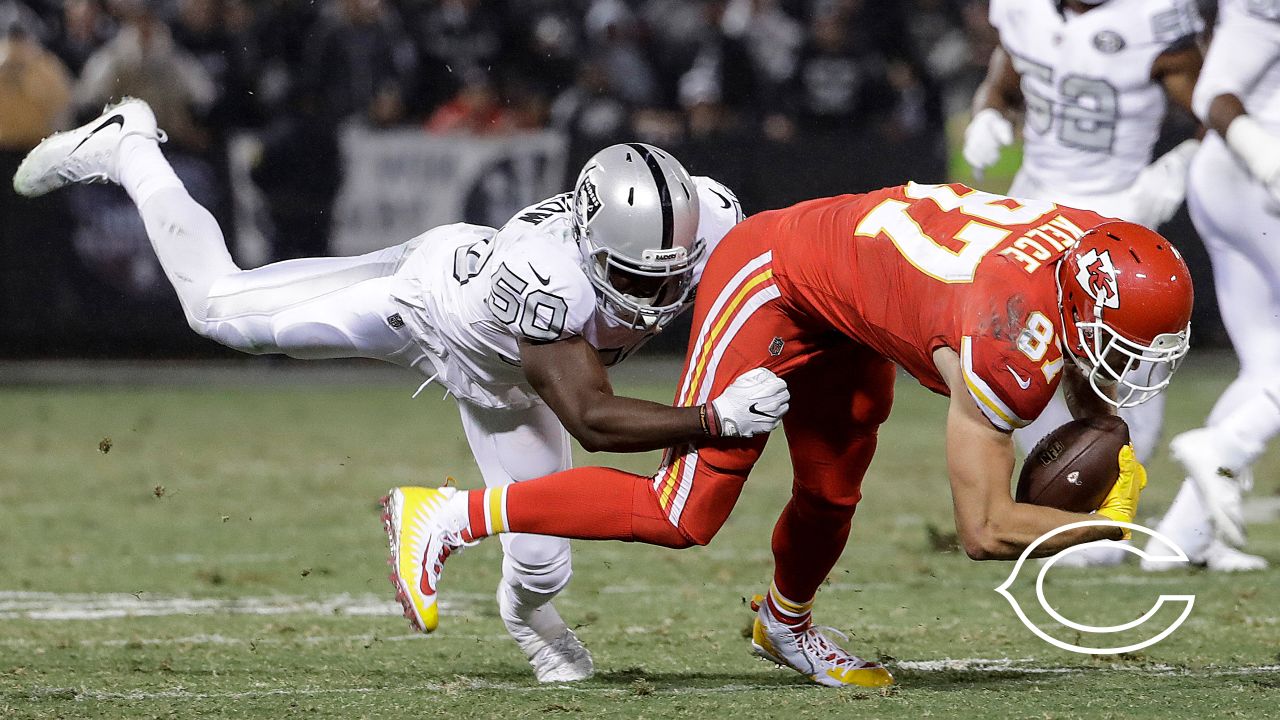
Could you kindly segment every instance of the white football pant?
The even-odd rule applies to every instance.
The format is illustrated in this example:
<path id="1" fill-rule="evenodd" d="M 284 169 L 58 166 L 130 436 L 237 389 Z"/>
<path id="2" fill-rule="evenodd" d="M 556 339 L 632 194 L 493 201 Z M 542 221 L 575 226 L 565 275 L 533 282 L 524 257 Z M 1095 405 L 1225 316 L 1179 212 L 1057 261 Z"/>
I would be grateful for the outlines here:
<path id="1" fill-rule="evenodd" d="M 1187 201 L 1192 219 L 1210 255 L 1220 314 L 1240 363 L 1239 374 L 1214 405 L 1205 425 L 1213 430 L 1227 433 L 1247 452 L 1244 458 L 1222 458 L 1228 462 L 1251 464 L 1280 427 L 1280 409 L 1273 399 L 1280 397 L 1280 210 L 1262 185 L 1253 179 L 1217 134 L 1209 134 L 1192 163 Z M 1209 517 L 1194 483 L 1188 479 L 1157 529 L 1178 543 L 1193 558 L 1204 550 L 1213 536 Z"/>
<path id="2" fill-rule="evenodd" d="M 288 260 L 249 270 L 238 269 L 228 253 L 222 231 L 210 213 L 193 200 L 172 173 L 159 150 L 139 145 L 130 157 L 130 170 L 122 182 L 138 204 L 152 245 L 177 294 L 191 328 L 201 335 L 248 354 L 281 353 L 298 359 L 369 358 L 417 369 L 428 377 L 437 372 L 430 357 L 418 344 L 409 324 L 394 318 L 407 309 L 389 294 L 394 272 L 415 248 L 447 233 L 493 234 L 493 229 L 459 224 L 437 228 L 409 242 L 361 256 Z M 569 436 L 552 411 L 541 404 L 524 410 L 484 409 L 459 401 L 463 427 L 486 485 L 492 487 L 569 469 L 571 461 Z M 531 609 L 546 603 L 570 581 L 569 541 L 545 536 L 512 534 L 502 536 L 504 580 L 516 588 L 518 601 Z M 157 172 L 147 175 L 138 166 L 150 164 Z M 140 194 L 137 187 L 144 179 L 152 185 Z M 155 177 L 168 177 L 157 189 Z"/>

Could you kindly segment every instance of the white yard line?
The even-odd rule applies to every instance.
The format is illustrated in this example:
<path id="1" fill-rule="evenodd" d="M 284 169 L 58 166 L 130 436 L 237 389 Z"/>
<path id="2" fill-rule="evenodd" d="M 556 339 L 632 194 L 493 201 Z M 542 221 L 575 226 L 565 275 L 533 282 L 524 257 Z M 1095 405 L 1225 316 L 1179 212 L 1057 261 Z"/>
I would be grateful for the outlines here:
<path id="1" fill-rule="evenodd" d="M 1106 672 L 1121 672 L 1152 676 L 1182 676 L 1205 675 L 1216 677 L 1275 674 L 1280 676 L 1280 665 L 1271 665 L 1236 667 L 1210 667 L 1196 670 L 1161 664 L 1139 665 L 1116 664 L 1109 665 L 1049 666 L 1039 664 L 1034 658 L 1011 659 L 1007 658 L 965 658 L 957 659 L 946 658 L 935 660 L 909 661 L 896 661 L 891 665 L 897 668 L 928 672 L 993 673 L 1060 674 Z"/>
<path id="2" fill-rule="evenodd" d="M 308 615 L 362 617 L 401 616 L 401 607 L 385 595 L 356 595 L 344 594 L 315 598 L 282 595 L 276 596 L 225 598 L 196 598 L 123 593 L 88 594 L 0 591 L 0 620 L 34 620 L 57 621 L 186 615 L 252 615 L 263 616 L 299 614 Z M 466 608 L 482 597 L 454 594 L 454 604 L 441 601 L 441 609 L 455 616 L 472 614 Z M 491 598 L 485 594 L 484 599 L 492 602 Z"/>
<path id="3" fill-rule="evenodd" d="M 455 681 L 442 683 L 416 683 L 410 687 L 293 688 L 284 687 L 222 692 L 194 692 L 181 687 L 151 691 L 108 691 L 82 687 L 36 688 L 31 691 L 32 699 L 64 699 L 78 701 L 112 701 L 139 702 L 161 700 L 238 700 L 280 696 L 367 695 L 391 692 L 438 693 L 455 693 L 461 691 L 496 691 L 521 694 L 568 693 L 581 695 L 624 696 L 636 694 L 629 688 L 562 685 L 538 685 L 488 681 L 480 679 L 460 677 Z M 893 667 L 918 671 L 985 674 L 995 672 L 1046 674 L 1122 672 L 1148 676 L 1179 676 L 1202 675 L 1221 677 L 1280 674 L 1280 665 L 1227 668 L 1211 668 L 1195 671 L 1169 666 L 1065 667 L 1037 666 L 1032 659 L 1013 660 L 1006 658 L 965 658 L 921 661 L 904 661 L 893 663 Z M 712 687 L 648 687 L 643 694 L 687 696 L 732 694 L 751 691 L 784 692 L 809 692 L 813 686 L 805 684 L 736 683 Z"/>
<path id="4" fill-rule="evenodd" d="M 628 688 L 588 687 L 569 685 L 535 685 L 488 681 L 470 678 L 459 678 L 456 682 L 440 683 L 416 683 L 410 687 L 292 688 L 269 688 L 230 692 L 193 692 L 180 687 L 156 691 L 134 691 L 122 692 L 70 687 L 36 689 L 31 693 L 34 698 L 63 698 L 76 701 L 113 701 L 192 700 L 226 700 L 249 699 L 277 696 L 364 695 L 389 692 L 440 693 L 448 694 L 463 691 L 494 691 L 529 694 L 566 692 L 574 694 L 625 696 L 635 694 Z M 810 691 L 811 685 L 789 685 L 740 683 L 707 688 L 650 688 L 644 693 L 655 695 L 718 695 L 760 690 L 769 691 Z"/>

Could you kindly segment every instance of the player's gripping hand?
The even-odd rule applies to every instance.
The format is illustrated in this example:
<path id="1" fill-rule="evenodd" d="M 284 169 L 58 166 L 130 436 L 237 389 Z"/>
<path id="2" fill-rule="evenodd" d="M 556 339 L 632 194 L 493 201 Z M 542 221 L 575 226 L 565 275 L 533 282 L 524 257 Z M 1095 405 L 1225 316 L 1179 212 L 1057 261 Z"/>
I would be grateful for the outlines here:
<path id="1" fill-rule="evenodd" d="M 962 154 L 966 161 L 980 178 L 982 171 L 996 163 L 1003 148 L 1013 142 L 1013 124 L 995 108 L 985 108 L 975 115 L 966 129 Z"/>
<path id="2" fill-rule="evenodd" d="M 1241 115 L 1231 122 L 1225 137 L 1228 146 L 1241 158 L 1255 178 L 1264 184 L 1273 199 L 1280 203 L 1280 138 L 1263 127 L 1253 118 L 1248 115 Z"/>
<path id="3" fill-rule="evenodd" d="M 1129 192 L 1141 215 L 1133 219 L 1149 227 L 1154 228 L 1172 218 L 1185 199 L 1191 159 L 1200 146 L 1200 140 L 1188 139 L 1154 161 L 1141 172 L 1135 180 Z"/>
<path id="4" fill-rule="evenodd" d="M 1096 514 L 1114 521 L 1132 523 L 1135 518 L 1140 495 L 1147 483 L 1146 470 L 1137 459 L 1132 444 L 1127 444 L 1120 449 L 1118 459 L 1120 472 L 1117 480 Z M 1131 536 L 1130 530 L 1126 528 L 1122 530 L 1124 539 L 1128 540 Z"/>
<path id="5" fill-rule="evenodd" d="M 748 437 L 769 432 L 776 428 L 789 408 L 789 392 L 785 382 L 770 370 L 763 368 L 757 368 L 741 375 L 715 399 L 705 407 L 707 414 L 705 427 L 710 435 L 717 437 Z"/>

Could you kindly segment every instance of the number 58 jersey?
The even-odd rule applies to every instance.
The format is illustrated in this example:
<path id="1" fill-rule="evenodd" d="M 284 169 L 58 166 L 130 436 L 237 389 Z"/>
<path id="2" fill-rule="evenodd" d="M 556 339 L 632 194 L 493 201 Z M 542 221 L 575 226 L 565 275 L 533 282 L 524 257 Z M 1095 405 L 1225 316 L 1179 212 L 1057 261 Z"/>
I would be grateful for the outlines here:
<path id="1" fill-rule="evenodd" d="M 1062 207 L 1046 201 L 1015 199 L 974 190 L 962 185 L 922 185 L 913 183 L 868 193 L 815 200 L 753 217 L 741 226 L 771 240 L 772 271 L 784 302 L 800 315 L 840 333 L 896 362 L 927 388 L 945 395 L 950 390 L 934 363 L 933 352 L 945 346 L 959 354 L 967 390 L 993 426 L 1009 432 L 1038 417 L 1057 389 L 1064 363 L 1060 338 L 1060 306 L 1055 276 L 1056 262 L 1087 230 L 1107 220 L 1094 212 Z M 1092 270 L 1082 269 L 1087 281 Z"/>
<path id="2" fill-rule="evenodd" d="M 1151 77 L 1153 63 L 1162 52 L 1192 40 L 1204 27 L 1193 0 L 1111 0 L 1081 15 L 1060 9 L 1056 0 L 991 0 L 989 17 L 1020 76 L 1026 108 L 1022 173 L 1037 186 L 1052 189 L 1067 196 L 1112 194 L 1127 189 L 1149 161 L 1167 107 L 1163 87 Z"/>

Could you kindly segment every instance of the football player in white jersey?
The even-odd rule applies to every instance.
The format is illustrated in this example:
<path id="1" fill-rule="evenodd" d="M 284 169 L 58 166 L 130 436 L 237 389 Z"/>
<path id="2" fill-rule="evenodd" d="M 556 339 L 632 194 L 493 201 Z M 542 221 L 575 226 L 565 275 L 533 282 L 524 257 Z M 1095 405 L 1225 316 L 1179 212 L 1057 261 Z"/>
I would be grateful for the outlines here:
<path id="1" fill-rule="evenodd" d="M 1267 560 L 1235 550 L 1245 542 L 1242 513 L 1242 493 L 1251 482 L 1250 467 L 1280 428 L 1280 244 L 1280 53 L 1280 0 L 1222 0 L 1215 32 L 1194 96 L 1195 112 L 1210 131 L 1191 166 L 1188 194 L 1189 211 L 1211 257 L 1220 312 L 1241 364 L 1239 374 L 1213 407 L 1205 427 L 1179 435 L 1170 442 L 1174 457 L 1185 467 L 1188 478 L 1158 528 L 1180 545 L 1192 558 L 1213 570 L 1265 570 Z M 1165 565 L 1147 561 L 1143 567 L 1162 569 Z"/>
<path id="2" fill-rule="evenodd" d="M 358 257 L 291 260 L 245 271 L 234 265 L 215 219 L 191 198 L 158 149 L 163 136 L 147 103 L 128 99 L 81 128 L 49 137 L 29 154 L 13 178 L 16 191 L 34 197 L 73 182 L 115 181 L 124 187 L 140 210 L 151 242 L 193 329 L 199 334 L 249 354 L 282 353 L 301 359 L 367 357 L 417 369 L 456 395 L 464 429 L 486 484 L 492 487 L 565 470 L 570 466 L 570 434 L 589 450 L 637 451 L 670 447 L 710 434 L 744 437 L 774 429 L 787 407 L 786 383 L 766 371 L 747 373 L 705 408 L 672 409 L 661 423 L 637 421 L 645 401 L 614 396 L 605 368 L 624 359 L 690 304 L 693 290 L 710 251 L 743 214 L 733 193 L 711 178 L 692 178 L 667 152 L 638 143 L 608 147 L 588 161 L 573 192 L 558 195 L 521 211 L 499 230 L 464 224 L 437 227 L 403 244 Z M 497 591 L 501 617 L 542 681 L 579 681 L 592 673 L 591 657 L 549 602 L 570 580 L 569 542 L 558 538 L 525 534 L 504 541 L 503 579 Z M 422 630 L 435 628 L 436 616 L 409 618 Z"/>
<path id="3" fill-rule="evenodd" d="M 1151 157 L 1169 101 L 1190 113 L 1192 93 L 1203 57 L 1196 40 L 1204 25 L 1192 0 L 991 0 L 990 19 L 1001 39 L 974 100 L 974 117 L 966 131 L 962 155 L 978 174 L 996 162 L 1003 147 L 1013 142 L 1014 122 L 1022 119 L 1023 160 L 1008 195 L 1053 201 L 1156 228 L 1175 214 L 1185 195 L 1187 167 L 1200 142 L 1189 139 L 1151 163 Z M 1158 443 L 1165 401 L 1162 395 L 1152 402 L 1119 411 L 1129 424 L 1136 453 L 1144 463 Z M 1013 434 L 1024 453 L 1044 435 L 1072 418 L 1061 395 L 1033 423 Z M 1093 550 L 1067 558 L 1076 561 L 1121 562 L 1126 552 Z"/>

